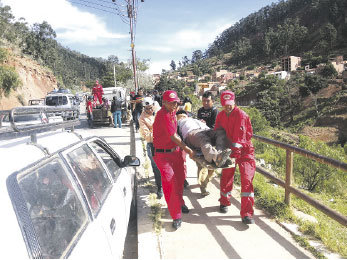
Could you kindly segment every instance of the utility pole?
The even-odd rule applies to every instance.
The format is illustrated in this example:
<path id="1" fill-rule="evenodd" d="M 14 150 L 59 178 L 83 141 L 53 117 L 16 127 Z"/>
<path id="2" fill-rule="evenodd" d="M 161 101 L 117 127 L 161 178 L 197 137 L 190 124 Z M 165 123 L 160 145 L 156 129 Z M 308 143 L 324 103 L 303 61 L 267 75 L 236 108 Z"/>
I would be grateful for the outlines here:
<path id="1" fill-rule="evenodd" d="M 116 9 L 117 13 L 121 18 L 123 22 L 128 23 L 126 16 L 129 20 L 130 30 L 131 40 L 131 44 L 130 44 L 132 55 L 132 62 L 133 72 L 134 78 L 135 92 L 137 95 L 138 89 L 137 75 L 136 60 L 136 56 L 134 46 L 135 48 L 134 40 L 135 42 L 134 31 L 134 25 L 136 22 L 136 11 L 135 0 L 121 0 L 115 1 L 117 0 L 112 0 L 113 3 L 114 1 L 114 6 Z M 122 4 L 116 2 L 123 2 L 122 1 L 124 2 L 124 5 L 120 5 Z M 126 10 L 122 10 L 122 7 L 126 7 Z M 142 3 L 145 0 L 141 0 Z M 125 11 L 128 14 L 124 14 Z"/>
<path id="2" fill-rule="evenodd" d="M 128 0 L 128 17 L 130 21 L 130 26 L 131 42 L 132 60 L 133 70 L 134 78 L 135 92 L 137 95 L 138 91 L 138 88 L 136 72 L 136 59 L 134 47 L 135 47 L 134 42 L 133 24 L 134 14 L 134 0 Z"/>
<path id="3" fill-rule="evenodd" d="M 114 73 L 114 85 L 116 88 L 116 75 L 115 64 L 113 65 Z"/>

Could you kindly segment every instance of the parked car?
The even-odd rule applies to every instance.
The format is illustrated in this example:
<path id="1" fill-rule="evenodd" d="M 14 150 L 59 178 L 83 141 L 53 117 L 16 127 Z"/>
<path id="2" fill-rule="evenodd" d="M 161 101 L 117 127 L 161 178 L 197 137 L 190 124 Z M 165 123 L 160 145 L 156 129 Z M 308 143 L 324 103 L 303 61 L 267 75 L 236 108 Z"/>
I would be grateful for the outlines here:
<path id="1" fill-rule="evenodd" d="M 41 98 L 43 99 L 32 99 L 28 101 L 28 105 L 31 106 L 44 105 L 44 103 L 45 99 Z"/>
<path id="2" fill-rule="evenodd" d="M 122 160 L 115 151 L 102 139 L 98 137 L 90 137 L 85 139 L 71 132 L 58 130 L 37 134 L 37 143 L 33 143 L 29 136 L 0 141 L 1 172 L 0 177 L 0 199 L 2 207 L 0 226 L 0 241 L 2 245 L 1 254 L 4 259 L 43 258 L 65 258 L 88 259 L 121 258 L 131 210 L 135 208 L 136 202 L 134 195 L 136 186 L 134 170 L 132 166 L 137 166 L 141 164 L 137 157 L 126 156 Z M 63 122 L 61 127 L 68 122 Z"/>
<path id="3" fill-rule="evenodd" d="M 51 93 L 53 94 L 48 94 L 45 98 L 45 104 L 46 106 L 50 106 L 60 108 L 74 109 L 76 111 L 71 111 L 65 114 L 62 114 L 64 120 L 73 119 L 78 118 L 80 113 L 79 103 L 77 102 L 76 98 L 73 94 L 63 93 Z"/>
<path id="4" fill-rule="evenodd" d="M 5 113 L 1 113 L 0 118 L 0 127 L 11 127 L 11 122 L 13 122 L 16 127 L 23 127 L 42 124 L 55 123 L 63 122 L 63 117 L 55 113 L 49 111 L 53 111 L 48 107 L 39 105 L 35 106 L 34 105 L 30 106 L 24 106 L 15 108 L 13 113 L 9 112 Z"/>

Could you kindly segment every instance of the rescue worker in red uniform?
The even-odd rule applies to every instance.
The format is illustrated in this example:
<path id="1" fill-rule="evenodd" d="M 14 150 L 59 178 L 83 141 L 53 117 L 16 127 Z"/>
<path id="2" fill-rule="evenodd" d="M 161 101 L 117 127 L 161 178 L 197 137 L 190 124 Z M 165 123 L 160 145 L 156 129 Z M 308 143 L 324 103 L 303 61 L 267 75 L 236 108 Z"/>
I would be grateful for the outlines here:
<path id="1" fill-rule="evenodd" d="M 96 80 L 96 82 L 94 86 L 93 85 L 92 93 L 94 97 L 94 102 L 96 106 L 96 101 L 98 100 L 100 105 L 103 104 L 102 98 L 103 94 L 104 94 L 102 85 L 99 84 L 98 80 Z"/>
<path id="2" fill-rule="evenodd" d="M 183 188 L 185 177 L 184 161 L 180 148 L 186 152 L 191 158 L 194 156 L 194 152 L 182 141 L 177 133 L 177 122 L 176 113 L 179 100 L 176 92 L 172 90 L 164 91 L 163 98 L 163 106 L 157 113 L 153 126 L 153 141 L 155 154 L 154 157 L 155 162 L 160 171 L 164 196 L 168 207 L 169 212 L 173 220 L 172 227 L 177 230 L 181 225 L 181 213 L 187 213 L 190 212 L 183 199 Z"/>
<path id="3" fill-rule="evenodd" d="M 253 216 L 254 212 L 253 208 L 254 202 L 254 191 L 252 182 L 254 177 L 256 166 L 254 156 L 254 148 L 251 141 L 253 133 L 251 122 L 249 116 L 242 110 L 235 105 L 235 94 L 231 91 L 224 91 L 221 95 L 221 103 L 224 109 L 217 116 L 214 129 L 224 128 L 228 137 L 230 147 L 232 150 L 230 157 L 234 159 L 239 168 L 241 180 L 241 209 L 240 213 L 243 223 L 248 224 L 253 224 L 254 222 Z M 230 204 L 231 192 L 233 187 L 234 175 L 236 167 L 223 169 L 220 184 L 220 212 L 226 213 Z"/>

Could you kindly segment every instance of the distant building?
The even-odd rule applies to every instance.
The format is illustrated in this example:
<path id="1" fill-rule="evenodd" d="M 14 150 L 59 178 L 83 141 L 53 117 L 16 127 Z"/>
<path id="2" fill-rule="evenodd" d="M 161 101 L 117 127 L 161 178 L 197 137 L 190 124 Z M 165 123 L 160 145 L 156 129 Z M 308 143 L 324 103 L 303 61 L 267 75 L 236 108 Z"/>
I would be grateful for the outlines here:
<path id="1" fill-rule="evenodd" d="M 299 67 L 301 66 L 301 57 L 291 56 L 286 56 L 288 57 L 283 57 L 281 60 L 282 67 L 282 71 L 294 71 Z"/>
<path id="2" fill-rule="evenodd" d="M 277 72 L 271 72 L 266 75 L 267 76 L 269 75 L 273 75 L 280 79 L 284 80 L 285 79 L 289 79 L 290 75 L 291 74 L 286 71 L 279 71 Z"/>

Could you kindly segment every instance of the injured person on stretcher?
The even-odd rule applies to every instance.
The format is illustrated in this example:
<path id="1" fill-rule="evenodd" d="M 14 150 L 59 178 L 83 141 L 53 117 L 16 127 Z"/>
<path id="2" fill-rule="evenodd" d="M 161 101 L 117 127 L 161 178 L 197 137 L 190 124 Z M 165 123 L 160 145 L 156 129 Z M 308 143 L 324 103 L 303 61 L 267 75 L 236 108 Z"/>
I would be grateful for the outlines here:
<path id="1" fill-rule="evenodd" d="M 210 128 L 204 123 L 197 119 L 188 116 L 185 111 L 180 110 L 176 114 L 177 116 L 178 132 L 184 142 L 192 149 L 196 151 L 196 155 L 193 159 L 204 168 L 214 169 L 219 168 L 228 168 L 235 167 L 235 163 L 233 159 L 229 157 L 232 151 L 228 145 L 229 142 L 224 129 L 214 130 Z"/>

